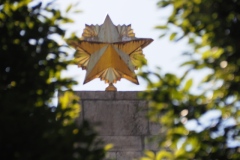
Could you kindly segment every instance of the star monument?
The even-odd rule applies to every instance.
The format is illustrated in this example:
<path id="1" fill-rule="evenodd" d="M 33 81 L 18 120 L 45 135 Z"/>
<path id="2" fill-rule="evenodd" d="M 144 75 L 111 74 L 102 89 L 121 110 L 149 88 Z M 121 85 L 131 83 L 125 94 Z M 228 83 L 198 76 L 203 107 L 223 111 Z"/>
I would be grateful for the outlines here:
<path id="1" fill-rule="evenodd" d="M 115 91 L 117 90 L 113 83 L 115 83 L 122 78 L 124 78 L 136 84 L 139 84 L 137 77 L 134 71 L 141 66 L 143 60 L 145 60 L 142 50 L 145 47 L 153 41 L 153 39 L 147 38 L 136 38 L 130 25 L 114 25 L 109 16 L 107 15 L 103 24 L 101 25 L 87 25 L 86 23 L 81 39 L 69 42 L 70 45 L 76 49 L 75 58 L 76 64 L 83 69 L 86 70 L 86 74 L 84 84 L 96 78 L 100 78 L 110 85 L 106 89 L 106 91 Z"/>

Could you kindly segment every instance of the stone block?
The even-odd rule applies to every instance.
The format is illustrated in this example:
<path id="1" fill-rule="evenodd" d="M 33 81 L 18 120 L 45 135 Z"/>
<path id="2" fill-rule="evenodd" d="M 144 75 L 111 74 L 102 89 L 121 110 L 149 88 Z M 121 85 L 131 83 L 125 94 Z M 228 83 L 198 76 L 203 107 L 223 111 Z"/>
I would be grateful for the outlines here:
<path id="1" fill-rule="evenodd" d="M 131 152 L 127 151 L 129 152 L 117 152 L 117 160 L 134 160 L 140 158 L 142 156 L 142 152 Z"/>
<path id="2" fill-rule="evenodd" d="M 115 136 L 124 135 L 128 136 L 135 135 L 133 136 L 142 135 L 146 135 L 148 132 L 148 120 L 145 118 L 147 106 L 143 106 L 146 104 L 144 101 L 125 100 L 119 101 L 121 100 L 109 101 L 100 100 L 98 101 L 89 101 L 85 100 L 83 103 L 83 117 L 93 123 L 100 123 L 100 127 L 96 130 L 98 131 L 100 135 Z"/>
<path id="3" fill-rule="evenodd" d="M 115 146 L 108 152 L 106 158 L 103 160 L 133 160 L 141 157 L 144 150 L 151 150 L 156 152 L 160 149 L 158 144 L 161 139 L 163 134 L 166 132 L 160 124 L 149 121 L 146 117 L 148 110 L 148 102 L 139 98 L 138 95 L 141 92 L 135 91 L 120 91 L 116 92 L 94 91 L 80 91 L 75 93 L 80 97 L 80 102 L 82 107 L 82 111 L 79 118 L 77 120 L 78 124 L 80 124 L 84 118 L 85 119 L 94 124 L 99 124 L 96 129 L 97 129 L 100 138 L 107 144 L 111 143 Z"/>
<path id="4" fill-rule="evenodd" d="M 105 143 L 106 144 L 112 144 L 115 146 L 109 151 L 113 152 L 120 151 L 142 151 L 143 148 L 142 145 L 141 137 L 139 136 L 102 136 L 98 137 L 101 138 Z"/>

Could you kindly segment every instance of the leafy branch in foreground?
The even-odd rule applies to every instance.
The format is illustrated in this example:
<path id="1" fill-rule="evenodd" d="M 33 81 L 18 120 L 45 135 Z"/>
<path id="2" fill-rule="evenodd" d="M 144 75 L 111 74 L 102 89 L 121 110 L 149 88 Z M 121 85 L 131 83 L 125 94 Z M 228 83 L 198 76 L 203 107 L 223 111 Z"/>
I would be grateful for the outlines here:
<path id="1" fill-rule="evenodd" d="M 157 121 L 165 127 L 166 133 L 160 142 L 161 150 L 156 154 L 150 151 L 146 151 L 146 156 L 141 160 L 160 159 L 239 159 L 240 145 L 239 134 L 240 128 L 239 124 L 240 108 L 240 96 L 239 92 L 240 86 L 240 75 L 238 74 L 240 62 L 240 30 L 240 2 L 235 0 L 223 1 L 225 0 L 196 0 L 190 1 L 168 0 L 163 0 L 158 3 L 159 8 L 168 7 L 173 7 L 172 12 L 168 19 L 167 24 L 155 27 L 166 32 L 165 36 L 169 35 L 171 41 L 178 41 L 182 39 L 188 39 L 189 45 L 193 47 L 192 57 L 200 57 L 185 62 L 182 66 L 189 68 L 185 75 L 180 77 L 170 73 L 163 74 L 160 71 L 156 73 L 146 72 L 141 74 L 149 83 L 149 90 L 142 96 L 151 102 L 149 114 L 150 119 Z M 193 71 L 197 72 L 204 69 L 210 70 L 200 85 L 202 89 L 200 94 L 195 94 L 191 91 L 193 80 L 189 79 L 189 71 Z M 149 78 L 152 74 L 158 78 L 158 82 L 152 82 Z M 178 32 L 173 31 L 173 28 L 177 28 Z"/>
<path id="2" fill-rule="evenodd" d="M 45 160 L 51 160 L 55 159 L 62 160 L 70 159 L 98 160 L 104 157 L 105 151 L 102 146 L 102 142 L 96 140 L 97 134 L 89 123 L 83 122 L 80 126 L 76 124 L 75 119 L 79 114 L 80 110 L 79 101 L 71 92 L 71 88 L 76 82 L 69 78 L 61 78 L 61 71 L 73 62 L 67 60 L 67 52 L 63 51 L 65 47 L 54 40 L 53 36 L 58 37 L 63 41 L 65 30 L 60 27 L 61 24 L 73 22 L 72 20 L 63 16 L 60 10 L 54 8 L 54 3 L 50 3 L 45 6 L 40 3 L 34 3 L 28 0 L 16 1 L 5 0 L 0 2 L 0 31 L 1 35 L 0 40 L 1 45 L 0 52 L 0 128 L 0 160 L 14 159 L 21 160 L 30 160 L 34 159 Z M 58 107 L 52 105 L 51 101 L 55 92 L 64 88 L 68 90 L 60 99 Z"/>

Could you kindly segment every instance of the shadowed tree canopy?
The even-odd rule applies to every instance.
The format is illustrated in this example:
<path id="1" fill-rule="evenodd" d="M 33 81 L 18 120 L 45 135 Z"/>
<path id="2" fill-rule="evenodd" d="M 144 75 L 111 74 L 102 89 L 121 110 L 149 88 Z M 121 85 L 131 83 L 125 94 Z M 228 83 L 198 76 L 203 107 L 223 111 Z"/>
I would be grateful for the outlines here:
<path id="1" fill-rule="evenodd" d="M 78 159 L 85 160 L 98 160 L 104 157 L 105 150 L 100 147 L 101 143 L 94 138 L 98 135 L 86 121 L 79 127 L 74 120 L 78 116 L 80 109 L 77 98 L 70 92 L 65 92 L 59 100 L 59 106 L 57 107 L 52 105 L 51 98 L 57 90 L 66 89 L 71 90 L 71 86 L 76 83 L 70 79 L 64 79 L 60 77 L 60 72 L 66 68 L 66 66 L 72 62 L 66 60 L 67 54 L 64 50 L 64 46 L 57 43 L 52 37 L 54 35 L 63 40 L 65 30 L 61 29 L 58 25 L 71 22 L 71 20 L 63 16 L 60 11 L 53 8 L 54 4 L 50 3 L 44 6 L 40 3 L 32 3 L 28 0 L 17 1 L 15 0 L 2 0 L 0 3 L 0 45 L 1 43 L 0 52 L 0 160 L 7 160 L 15 159 L 20 160 L 55 160 L 53 159 L 64 160 Z M 71 10 L 70 6 L 67 11 Z"/>
<path id="2" fill-rule="evenodd" d="M 161 24 L 155 28 L 165 31 L 163 36 L 169 36 L 170 40 L 176 42 L 183 39 L 188 40 L 188 44 L 193 48 L 193 52 L 188 52 L 189 60 L 183 63 L 182 66 L 186 71 L 183 76 L 179 77 L 171 73 L 155 72 L 143 72 L 142 75 L 149 83 L 149 90 L 143 96 L 151 102 L 149 114 L 149 118 L 162 124 L 165 131 L 165 135 L 159 138 L 159 143 L 161 150 L 156 154 L 150 151 L 146 151 L 146 156 L 141 160 L 180 159 L 223 159 L 227 160 L 240 159 L 240 134 L 239 130 L 240 116 L 240 73 L 239 75 L 240 59 L 240 1 L 236 0 L 193 0 L 189 1 L 185 0 L 162 0 L 157 3 L 160 9 L 167 7 L 171 8 L 171 13 L 166 24 Z M 198 92 L 193 92 L 194 80 L 190 78 L 190 72 L 198 72 L 202 70 L 207 70 L 205 77 L 199 85 Z M 157 77 L 158 82 L 152 82 L 150 78 L 152 76 Z"/>

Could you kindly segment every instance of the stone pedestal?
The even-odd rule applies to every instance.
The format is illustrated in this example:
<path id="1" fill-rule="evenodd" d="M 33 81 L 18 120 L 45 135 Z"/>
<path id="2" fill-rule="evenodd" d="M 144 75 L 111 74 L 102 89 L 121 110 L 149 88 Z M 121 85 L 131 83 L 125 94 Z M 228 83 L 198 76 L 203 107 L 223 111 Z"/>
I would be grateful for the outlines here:
<path id="1" fill-rule="evenodd" d="M 146 116 L 148 109 L 148 102 L 144 100 L 139 99 L 138 96 L 139 92 L 131 91 L 105 92 L 107 91 L 79 91 L 74 93 L 79 96 L 80 96 L 82 109 L 79 119 L 78 119 L 80 124 L 82 119 L 86 119 L 93 123 L 99 124 L 97 128 L 100 137 L 107 143 L 112 143 L 114 146 L 107 155 L 106 160 L 114 159 L 117 160 L 131 160 L 134 158 L 138 158 L 142 156 L 144 150 L 147 149 L 155 151 L 157 150 L 157 144 L 149 143 L 147 139 L 156 136 L 160 130 L 160 126 L 149 122 Z"/>

